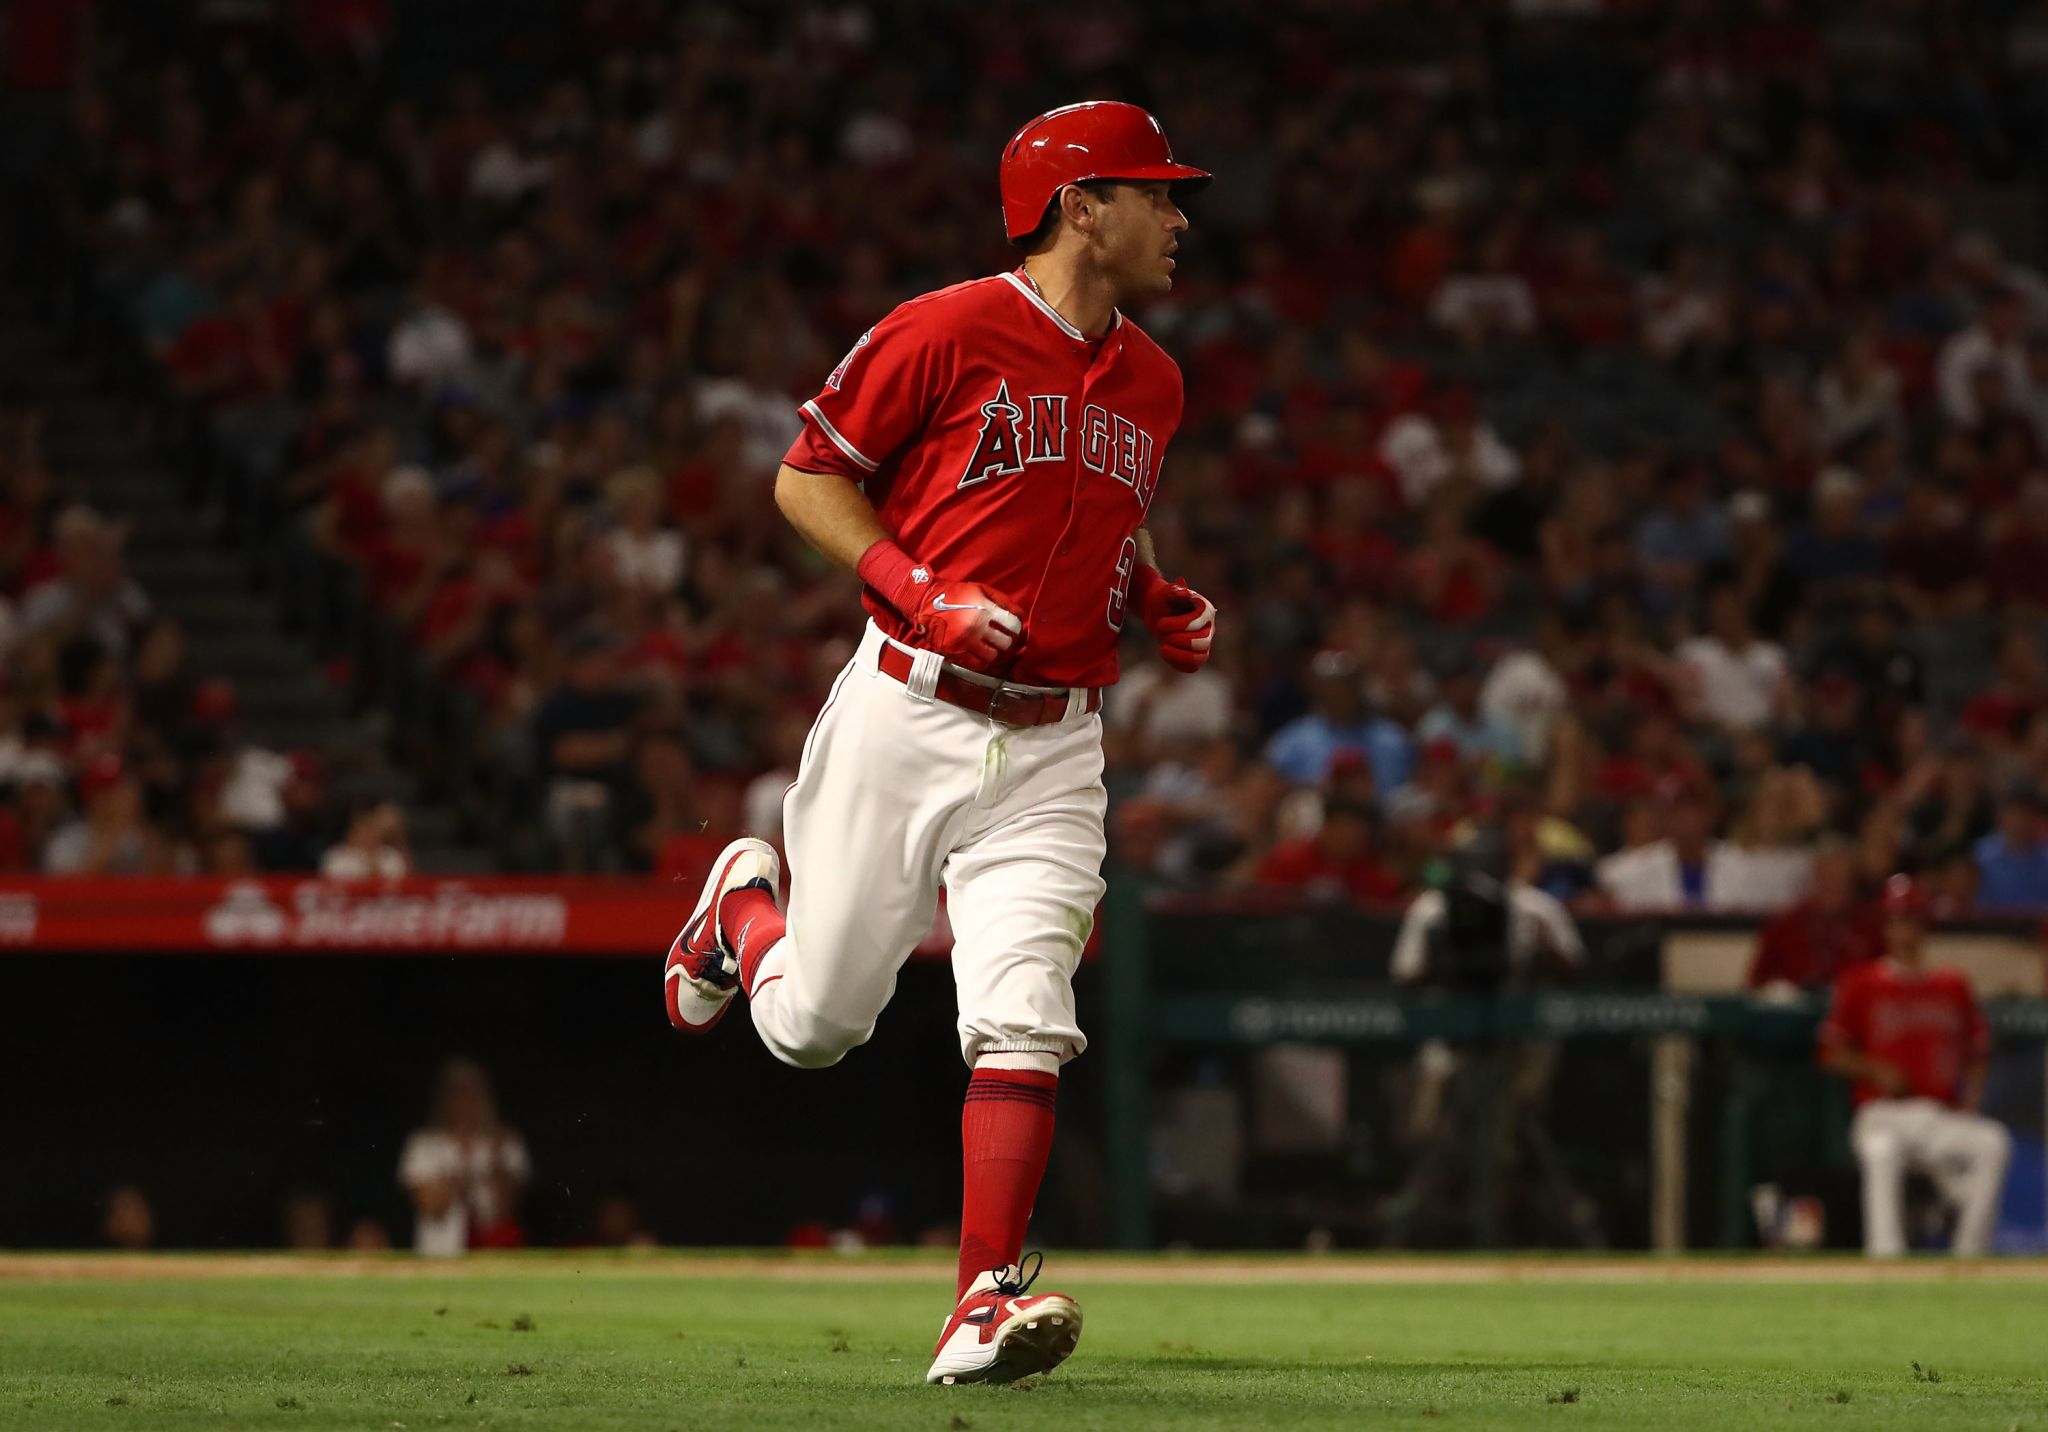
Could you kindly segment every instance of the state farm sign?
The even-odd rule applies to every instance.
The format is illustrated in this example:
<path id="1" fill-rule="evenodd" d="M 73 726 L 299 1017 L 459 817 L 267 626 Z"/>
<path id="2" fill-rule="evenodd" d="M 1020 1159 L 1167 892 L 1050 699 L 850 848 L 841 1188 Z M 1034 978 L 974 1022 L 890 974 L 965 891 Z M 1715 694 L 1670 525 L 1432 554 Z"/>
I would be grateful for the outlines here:
<path id="1" fill-rule="evenodd" d="M 291 946 L 354 949 L 385 947 L 423 948 L 557 948 L 563 945 L 568 927 L 568 901 L 559 893 L 480 893 L 460 883 L 443 883 L 426 892 L 368 890 L 320 882 L 300 883 L 280 905 L 260 881 L 232 882 L 203 919 L 208 943 L 223 945 Z"/>

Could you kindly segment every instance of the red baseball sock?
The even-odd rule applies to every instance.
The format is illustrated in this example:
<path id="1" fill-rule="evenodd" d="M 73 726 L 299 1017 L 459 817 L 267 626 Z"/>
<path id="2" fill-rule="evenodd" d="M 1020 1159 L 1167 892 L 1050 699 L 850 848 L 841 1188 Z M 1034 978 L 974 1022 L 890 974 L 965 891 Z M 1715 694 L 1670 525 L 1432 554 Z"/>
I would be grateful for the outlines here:
<path id="1" fill-rule="evenodd" d="M 740 963 L 741 987 L 751 998 L 761 957 L 786 933 L 786 919 L 767 890 L 744 887 L 729 892 L 719 901 L 718 914 L 721 929 Z"/>
<path id="2" fill-rule="evenodd" d="M 1026 1070 L 976 1068 L 965 1095 L 962 1124 L 963 1166 L 963 1207 L 956 1301 L 982 1272 L 1018 1262 L 1028 1222 L 1049 1155 L 1055 1123 L 1056 1074 Z"/>

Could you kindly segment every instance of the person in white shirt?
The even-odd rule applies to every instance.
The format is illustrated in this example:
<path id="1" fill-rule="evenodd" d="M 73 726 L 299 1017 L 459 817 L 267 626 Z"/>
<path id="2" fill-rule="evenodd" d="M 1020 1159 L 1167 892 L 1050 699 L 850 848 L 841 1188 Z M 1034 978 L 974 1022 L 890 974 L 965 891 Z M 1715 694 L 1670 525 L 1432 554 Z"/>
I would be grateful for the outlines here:
<path id="1" fill-rule="evenodd" d="M 748 344 L 742 371 L 736 375 L 705 378 L 694 390 L 699 420 L 707 429 L 719 418 L 730 416 L 737 420 L 745 434 L 741 458 L 749 470 L 772 474 L 804 424 L 798 407 L 781 383 L 782 362 L 774 338 L 759 333 Z"/>
<path id="2" fill-rule="evenodd" d="M 624 586 L 664 598 L 676 592 L 686 571 L 686 548 L 682 534 L 661 524 L 661 496 L 658 476 L 650 466 L 632 466 L 615 473 L 606 484 L 606 500 L 616 525 L 607 537 L 615 575 Z"/>
<path id="3" fill-rule="evenodd" d="M 1510 978 L 1520 983 L 1546 965 L 1559 971 L 1582 969 L 1587 957 L 1583 941 L 1570 913 L 1554 896 L 1520 879 L 1510 879 L 1505 886 L 1508 908 L 1506 963 Z M 1442 889 L 1429 889 L 1415 896 L 1404 914 L 1391 958 L 1390 973 L 1397 982 L 1409 986 L 1423 983 L 1428 973 L 1428 958 L 1432 940 L 1447 918 L 1447 897 Z"/>
<path id="4" fill-rule="evenodd" d="M 2014 292 L 2022 302 L 2028 326 L 2036 328 L 2048 327 L 2048 281 L 2036 270 L 2006 257 L 1996 239 L 1983 230 L 1960 233 L 1951 244 L 1950 253 L 1956 272 L 1963 281 L 1981 289 L 2006 288 Z"/>
<path id="5" fill-rule="evenodd" d="M 1701 247 L 1690 243 L 1679 243 L 1671 250 L 1660 271 L 1647 275 L 1636 287 L 1636 306 L 1640 337 L 1647 351 L 1662 362 L 1672 363 L 1696 349 L 1719 348 L 1729 342 L 1730 308 L 1724 282 L 1708 269 Z"/>
<path id="6" fill-rule="evenodd" d="M 1209 666 L 1190 674 L 1178 674 L 1162 663 L 1150 660 L 1128 666 L 1118 684 L 1110 688 L 1104 719 L 1112 729 L 1127 731 L 1136 737 L 1142 750 L 1189 749 L 1228 734 L 1234 715 L 1233 693 L 1229 680 Z"/>
<path id="7" fill-rule="evenodd" d="M 294 764 L 290 756 L 252 745 L 242 747 L 232 758 L 217 800 L 216 813 L 225 823 L 243 832 L 272 830 L 282 825 L 287 817 L 284 793 L 294 774 Z"/>
<path id="8" fill-rule="evenodd" d="M 1775 912 L 1803 896 L 1811 878 L 1812 855 L 1808 850 L 1778 847 L 1747 850 L 1713 837 L 1713 810 L 1707 791 L 1687 783 L 1670 792 L 1658 813 L 1665 835 L 1601 859 L 1595 869 L 1596 886 L 1624 913 L 1678 912 L 1686 909 L 1754 913 Z"/>
<path id="9" fill-rule="evenodd" d="M 1429 412 L 1407 413 L 1390 424 L 1381 440 L 1380 455 L 1396 473 L 1409 509 L 1420 511 L 1431 493 L 1443 483 L 1463 479 L 1478 493 L 1496 492 L 1512 486 L 1520 477 L 1520 460 L 1478 413 L 1472 395 L 1460 388 L 1438 394 Z"/>
<path id="10" fill-rule="evenodd" d="M 474 352 L 468 327 L 453 309 L 442 303 L 431 290 L 423 286 L 414 297 L 412 308 L 394 327 L 387 346 L 387 364 L 392 378 L 399 384 L 414 386 L 430 391 L 468 381 L 474 372 Z"/>
<path id="11" fill-rule="evenodd" d="M 1538 648 L 1512 651 L 1499 658 L 1488 671 L 1480 687 L 1479 711 L 1494 746 L 1506 758 L 1538 767 L 1550 759 L 1553 732 L 1568 710 L 1571 695 L 1559 668 L 1570 641 L 1562 621 L 1547 610 L 1538 616 Z"/>
<path id="12" fill-rule="evenodd" d="M 786 710 L 772 723 L 766 743 L 770 764 L 745 787 L 742 795 L 743 829 L 781 847 L 783 832 L 784 798 L 791 784 L 796 780 L 803 748 L 809 733 L 809 716 Z"/>
<path id="13" fill-rule="evenodd" d="M 2008 402 L 2023 408 L 2031 388 L 2025 344 L 2026 309 L 2023 297 L 2013 288 L 2002 286 L 1992 291 L 1977 321 L 1949 338 L 1940 348 L 1936 363 L 1937 388 L 1944 413 L 1956 425 L 1973 429 L 1985 415 L 1980 411 L 1976 381 L 1979 370 L 1990 369 L 1997 373 Z"/>
<path id="14" fill-rule="evenodd" d="M 1756 636 L 1742 591 L 1731 583 L 1718 586 L 1708 597 L 1708 633 L 1683 641 L 1674 654 L 1686 688 L 1681 693 L 1691 716 L 1712 722 L 1731 732 L 1748 733 L 1772 724 L 1787 712 L 1791 698 L 1788 661 L 1782 647 Z"/>
<path id="15" fill-rule="evenodd" d="M 1558 1054 L 1551 1041 L 1515 1039 L 1455 1046 L 1444 1040 L 1428 1040 L 1418 1049 L 1410 1124 L 1416 1145 L 1404 1188 L 1381 1208 L 1390 1240 L 1399 1247 L 1422 1222 L 1441 1220 L 1452 1168 L 1467 1157 L 1483 1120 L 1491 1122 L 1495 1139 L 1518 1177 L 1525 1180 L 1524 1196 L 1567 1240 L 1596 1247 L 1601 1239 L 1591 1204 L 1574 1188 L 1546 1128 L 1546 1112 Z M 1389 970 L 1399 984 L 1481 997 L 1569 982 L 1584 970 L 1587 952 L 1573 918 L 1555 898 L 1526 881 L 1527 863 L 1510 855 L 1515 843 L 1503 828 L 1479 828 L 1452 852 L 1446 883 L 1415 896 L 1404 916 Z"/>
<path id="16" fill-rule="evenodd" d="M 2030 335 L 2025 346 L 2029 382 L 2021 403 L 2022 414 L 2032 426 L 2037 452 L 2048 452 L 2048 333 L 2038 331 Z"/>
<path id="17" fill-rule="evenodd" d="M 1528 281 L 1514 269 L 1516 232 L 1506 225 L 1489 235 L 1483 244 L 1476 270 L 1449 275 L 1433 294 L 1429 310 L 1431 322 L 1459 336 L 1468 346 L 1477 347 L 1496 335 L 1525 339 L 1537 329 L 1536 303 Z"/>
<path id="18" fill-rule="evenodd" d="M 325 851 L 319 871 L 324 879 L 341 882 L 389 882 L 404 879 L 411 871 L 403 811 L 395 801 L 382 800 L 361 805 L 352 813 L 344 840 Z"/>
<path id="19" fill-rule="evenodd" d="M 59 512 L 52 529 L 59 570 L 29 588 L 14 616 L 15 641 L 40 633 L 53 634 L 60 642 L 82 635 L 95 641 L 111 656 L 122 659 L 151 616 L 151 603 L 142 588 L 126 576 L 122 549 L 127 533 L 126 525 L 109 522 L 92 509 L 78 503 Z"/>
<path id="20" fill-rule="evenodd" d="M 1814 387 L 1821 443 L 1830 453 L 1838 452 L 1852 442 L 1878 432 L 1900 437 L 1905 432 L 1901 374 L 1885 361 L 1881 346 L 1884 330 L 1877 324 L 1864 324 L 1852 331 Z"/>
<path id="21" fill-rule="evenodd" d="M 471 1248 L 521 1246 L 524 1241 L 516 1210 L 532 1172 L 526 1146 L 517 1131 L 499 1122 L 488 1078 L 480 1066 L 466 1059 L 451 1059 L 438 1076 L 431 1122 L 407 1138 L 398 1174 L 411 1195 L 416 1212 L 415 1250 L 425 1256 L 456 1257 Z"/>

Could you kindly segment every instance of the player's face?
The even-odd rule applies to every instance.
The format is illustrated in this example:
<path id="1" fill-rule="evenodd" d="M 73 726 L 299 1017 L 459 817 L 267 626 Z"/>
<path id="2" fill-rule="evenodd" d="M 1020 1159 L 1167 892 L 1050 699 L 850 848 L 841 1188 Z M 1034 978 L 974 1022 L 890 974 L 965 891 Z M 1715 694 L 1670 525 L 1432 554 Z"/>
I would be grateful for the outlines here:
<path id="1" fill-rule="evenodd" d="M 1125 299 L 1161 296 L 1171 289 L 1178 237 L 1188 226 L 1188 221 L 1171 198 L 1170 185 L 1164 182 L 1118 183 L 1112 201 L 1098 206 L 1095 240 L 1099 265 L 1112 277 Z"/>
<path id="2" fill-rule="evenodd" d="M 1923 927 L 1919 918 L 1908 915 L 1891 915 L 1884 920 L 1884 940 L 1888 956 L 1897 961 L 1908 963 L 1916 961 L 1920 952 Z"/>

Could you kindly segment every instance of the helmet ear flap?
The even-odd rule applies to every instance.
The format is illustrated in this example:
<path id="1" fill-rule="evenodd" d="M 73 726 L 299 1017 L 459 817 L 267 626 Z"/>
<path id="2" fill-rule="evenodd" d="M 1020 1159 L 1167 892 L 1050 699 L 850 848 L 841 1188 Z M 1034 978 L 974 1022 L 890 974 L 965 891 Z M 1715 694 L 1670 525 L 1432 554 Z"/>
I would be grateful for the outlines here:
<path id="1" fill-rule="evenodd" d="M 1055 191 L 1052 197 L 1048 200 L 1037 227 L 1029 234 L 1015 241 L 1019 246 L 1028 248 L 1035 247 L 1046 239 L 1057 225 L 1060 213 L 1060 191 Z"/>
<path id="2" fill-rule="evenodd" d="M 1079 188 L 1087 192 L 1090 186 L 1086 181 L 1060 185 L 1055 189 L 1047 202 L 1036 227 L 1028 233 L 1012 241 L 1017 247 L 1029 250 L 1044 242 L 1057 229 L 1061 216 L 1063 195 L 1070 188 Z"/>
<path id="3" fill-rule="evenodd" d="M 1057 190 L 1044 206 L 1034 227 L 1027 231 L 1010 235 L 1008 240 L 1012 246 L 1027 253 L 1036 250 L 1053 231 L 1058 221 L 1058 195 Z"/>

